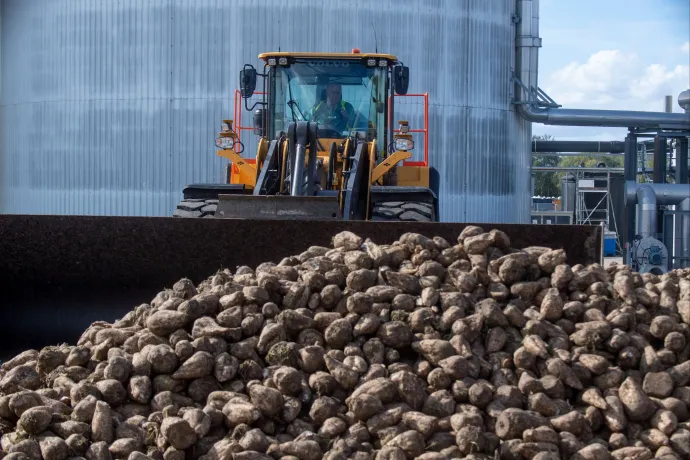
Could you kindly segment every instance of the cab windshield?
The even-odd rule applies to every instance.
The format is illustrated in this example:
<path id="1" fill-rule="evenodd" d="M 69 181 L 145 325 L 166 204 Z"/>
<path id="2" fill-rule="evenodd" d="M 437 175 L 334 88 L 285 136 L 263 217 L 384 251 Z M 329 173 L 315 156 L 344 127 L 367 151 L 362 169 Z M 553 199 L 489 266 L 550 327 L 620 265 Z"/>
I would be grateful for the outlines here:
<path id="1" fill-rule="evenodd" d="M 275 81 L 273 104 L 273 132 L 280 130 L 287 130 L 289 123 L 299 121 L 313 121 L 319 123 L 319 138 L 343 138 L 356 131 L 369 140 L 376 138 L 382 144 L 384 139 L 386 88 L 387 67 L 369 66 L 359 60 L 332 60 L 298 59 L 289 66 L 274 67 Z"/>

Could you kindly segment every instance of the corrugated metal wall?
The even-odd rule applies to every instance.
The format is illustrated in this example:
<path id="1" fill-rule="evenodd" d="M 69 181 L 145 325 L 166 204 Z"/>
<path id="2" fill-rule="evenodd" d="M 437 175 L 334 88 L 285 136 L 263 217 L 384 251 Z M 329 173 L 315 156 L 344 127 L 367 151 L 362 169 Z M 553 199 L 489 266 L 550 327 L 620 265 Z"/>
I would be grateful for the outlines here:
<path id="1" fill-rule="evenodd" d="M 214 142 L 221 118 L 231 117 L 238 73 L 244 63 L 259 64 L 256 55 L 269 50 L 346 51 L 358 46 L 364 52 L 375 49 L 375 32 L 379 51 L 396 54 L 411 70 L 410 92 L 430 92 L 430 157 L 439 172 L 441 217 L 445 221 L 529 222 L 529 155 L 530 125 L 517 118 L 510 105 L 510 71 L 513 59 L 513 0 L 408 0 L 404 5 L 394 0 L 322 3 L 293 0 L 118 0 L 2 0 L 2 76 L 0 167 L 0 212 L 117 215 L 171 215 L 186 183 L 223 181 L 226 161 L 216 156 Z M 395 116 L 421 127 L 423 121 L 421 100 L 398 99 Z M 246 152 L 251 155 L 256 145 L 245 131 Z"/>

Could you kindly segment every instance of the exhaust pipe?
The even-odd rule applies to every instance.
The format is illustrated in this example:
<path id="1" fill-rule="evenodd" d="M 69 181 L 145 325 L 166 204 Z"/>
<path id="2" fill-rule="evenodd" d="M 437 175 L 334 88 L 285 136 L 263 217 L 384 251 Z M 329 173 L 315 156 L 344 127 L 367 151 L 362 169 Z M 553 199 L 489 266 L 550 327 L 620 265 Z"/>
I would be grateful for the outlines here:
<path id="1" fill-rule="evenodd" d="M 539 0 L 516 0 L 516 10 L 519 16 L 519 21 L 516 30 L 516 75 L 523 84 L 516 84 L 516 92 L 518 96 L 517 111 L 527 121 L 551 125 L 617 127 L 655 129 L 690 129 L 690 113 L 673 113 L 633 111 L 545 108 L 537 107 L 535 98 L 531 96 L 538 93 L 538 50 L 541 45 L 539 34 Z"/>

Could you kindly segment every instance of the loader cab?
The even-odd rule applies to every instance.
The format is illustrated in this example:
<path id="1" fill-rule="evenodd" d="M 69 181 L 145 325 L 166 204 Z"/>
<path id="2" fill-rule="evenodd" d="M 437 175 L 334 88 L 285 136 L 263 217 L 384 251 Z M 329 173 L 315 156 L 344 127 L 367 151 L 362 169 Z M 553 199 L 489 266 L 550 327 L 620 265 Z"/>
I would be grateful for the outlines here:
<path id="1" fill-rule="evenodd" d="M 311 121 L 318 123 L 318 139 L 344 139 L 355 134 L 362 140 L 371 141 L 376 140 L 377 151 L 382 152 L 392 140 L 389 102 L 393 94 L 405 94 L 407 90 L 407 69 L 400 64 L 395 56 L 380 54 L 360 54 L 357 49 L 350 53 L 266 53 L 259 56 L 265 63 L 263 76 L 265 87 L 261 111 L 256 111 L 255 126 L 260 125 L 254 132 L 270 139 L 287 130 L 290 122 Z M 243 97 L 250 96 L 256 83 L 256 71 L 247 71 L 245 66 L 242 76 L 249 75 L 245 80 L 250 87 L 243 90 Z"/>

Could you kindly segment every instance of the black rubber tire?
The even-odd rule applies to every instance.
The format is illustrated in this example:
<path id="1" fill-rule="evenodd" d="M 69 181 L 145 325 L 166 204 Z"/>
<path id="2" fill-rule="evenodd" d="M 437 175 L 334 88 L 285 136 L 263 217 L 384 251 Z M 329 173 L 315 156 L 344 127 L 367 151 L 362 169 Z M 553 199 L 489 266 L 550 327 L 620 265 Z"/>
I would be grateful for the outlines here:
<path id="1" fill-rule="evenodd" d="M 407 202 L 403 201 L 392 201 L 388 202 L 378 202 L 373 205 L 371 221 L 404 221 L 431 222 L 435 220 L 435 211 L 432 204 L 424 202 L 411 201 Z"/>
<path id="2" fill-rule="evenodd" d="M 173 214 L 173 217 L 192 218 L 213 218 L 217 209 L 218 199 L 185 199 L 178 204 Z"/>

